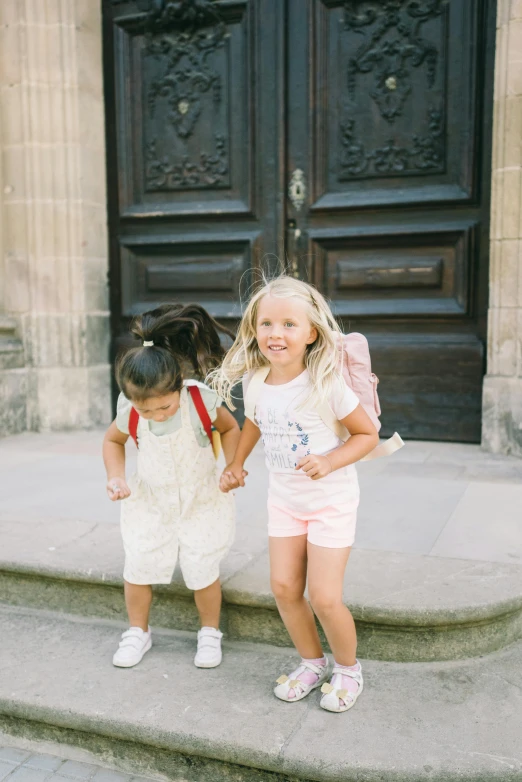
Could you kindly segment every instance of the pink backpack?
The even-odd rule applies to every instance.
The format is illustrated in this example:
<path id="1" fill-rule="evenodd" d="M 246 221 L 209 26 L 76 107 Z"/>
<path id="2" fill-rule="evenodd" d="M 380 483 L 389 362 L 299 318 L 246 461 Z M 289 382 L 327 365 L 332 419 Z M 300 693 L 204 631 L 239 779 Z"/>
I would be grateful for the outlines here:
<path id="1" fill-rule="evenodd" d="M 338 366 L 338 370 L 349 387 L 353 390 L 378 432 L 382 426 L 379 418 L 381 411 L 377 389 L 379 378 L 371 371 L 371 362 L 368 341 L 362 334 L 354 332 L 340 337 L 340 354 Z"/>
<path id="2" fill-rule="evenodd" d="M 347 384 L 354 392 L 378 431 L 382 428 L 379 419 L 381 411 L 377 390 L 378 378 L 371 370 L 371 363 L 368 342 L 362 334 L 354 332 L 347 335 L 340 335 L 338 370 Z M 244 401 L 246 417 L 253 421 L 255 417 L 255 407 L 264 382 L 270 370 L 268 365 L 255 371 L 249 382 Z M 347 430 L 337 419 L 327 401 L 325 401 L 315 409 L 326 425 L 336 433 L 340 440 L 346 441 L 350 436 Z M 400 449 L 404 444 L 399 434 L 395 432 L 392 437 L 381 443 L 360 461 L 366 461 L 389 455 Z"/>

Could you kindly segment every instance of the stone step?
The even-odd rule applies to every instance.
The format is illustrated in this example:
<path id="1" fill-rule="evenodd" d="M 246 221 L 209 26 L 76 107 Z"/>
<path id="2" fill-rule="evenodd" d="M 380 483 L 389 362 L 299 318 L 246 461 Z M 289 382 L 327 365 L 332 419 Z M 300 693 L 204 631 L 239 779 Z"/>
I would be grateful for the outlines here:
<path id="1" fill-rule="evenodd" d="M 124 624 L 81 619 L 49 612 L 1 607 L 0 618 L 3 629 L 0 651 L 0 730 L 18 736 L 73 745 L 96 753 L 101 762 L 123 756 L 139 774 L 161 773 L 173 780 L 224 782 L 306 780 L 321 782 L 423 781 L 521 780 L 522 758 L 520 754 L 522 643 L 483 659 L 444 663 L 404 664 L 363 661 L 365 689 L 352 712 L 336 715 L 319 709 L 317 691 L 296 705 L 279 702 L 272 694 L 272 684 L 281 672 L 290 670 L 296 658 L 291 651 L 275 647 L 225 640 L 223 665 L 210 671 L 193 668 L 195 635 L 168 630 L 154 633 L 154 645 L 137 668 L 116 670 L 110 662 Z"/>
<path id="2" fill-rule="evenodd" d="M 460 659 L 491 652 L 504 647 L 522 637 L 522 585 L 520 566 L 354 549 L 352 553 L 345 581 L 345 599 L 357 622 L 360 654 L 367 659 L 400 661 L 426 661 Z M 59 611 L 89 617 L 124 620 L 121 542 L 117 525 L 107 524 L 93 525 L 87 522 L 63 519 L 43 525 L 35 518 L 34 522 L 0 522 L 0 535 L 3 544 L 0 556 L 0 603 Z M 234 548 L 223 564 L 222 575 L 224 599 L 223 626 L 231 639 L 290 646 L 290 640 L 280 620 L 270 588 L 266 541 L 255 547 L 253 527 L 240 528 Z M 192 597 L 177 572 L 171 585 L 156 587 L 151 626 L 183 630 L 196 630 L 198 622 Z"/>

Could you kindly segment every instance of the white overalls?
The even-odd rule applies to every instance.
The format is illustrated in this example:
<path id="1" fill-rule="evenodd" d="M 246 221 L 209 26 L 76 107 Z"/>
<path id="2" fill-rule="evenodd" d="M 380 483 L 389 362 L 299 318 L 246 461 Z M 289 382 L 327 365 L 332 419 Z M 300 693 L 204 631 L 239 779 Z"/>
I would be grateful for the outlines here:
<path id="1" fill-rule="evenodd" d="M 133 584 L 167 584 L 171 581 L 178 556 L 185 583 L 189 589 L 198 590 L 210 586 L 219 576 L 219 564 L 228 551 L 233 541 L 235 528 L 235 512 L 234 497 L 229 493 L 224 495 L 218 488 L 218 470 L 211 446 L 200 447 L 191 423 L 187 388 L 183 386 L 180 395 L 181 428 L 171 434 L 160 436 L 150 433 L 148 421 L 140 416 L 137 430 L 139 443 L 137 472 L 129 481 L 131 495 L 122 501 L 121 530 L 125 552 L 124 580 Z"/>

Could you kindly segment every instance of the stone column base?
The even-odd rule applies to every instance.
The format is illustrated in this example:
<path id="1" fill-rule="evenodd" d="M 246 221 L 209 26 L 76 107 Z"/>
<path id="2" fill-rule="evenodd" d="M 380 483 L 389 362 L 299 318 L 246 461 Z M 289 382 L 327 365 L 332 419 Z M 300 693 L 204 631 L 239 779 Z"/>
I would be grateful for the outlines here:
<path id="1" fill-rule="evenodd" d="M 59 367 L 44 369 L 28 369 L 29 392 L 27 401 L 28 429 L 35 431 L 44 431 L 86 429 L 98 426 L 107 426 L 111 419 L 110 376 L 111 367 L 108 364 L 88 367 Z"/>
<path id="2" fill-rule="evenodd" d="M 27 370 L 25 365 L 23 344 L 16 335 L 16 321 L 0 314 L 0 436 L 15 434 L 25 431 L 27 427 L 27 405 L 28 385 Z"/>
<path id="3" fill-rule="evenodd" d="M 488 451 L 522 456 L 522 378 L 496 377 L 485 376 L 483 395 L 483 412 L 482 445 Z"/>
<path id="4" fill-rule="evenodd" d="M 27 370 L 23 367 L 13 369 L 0 369 L 0 436 L 19 434 L 27 430 Z"/>

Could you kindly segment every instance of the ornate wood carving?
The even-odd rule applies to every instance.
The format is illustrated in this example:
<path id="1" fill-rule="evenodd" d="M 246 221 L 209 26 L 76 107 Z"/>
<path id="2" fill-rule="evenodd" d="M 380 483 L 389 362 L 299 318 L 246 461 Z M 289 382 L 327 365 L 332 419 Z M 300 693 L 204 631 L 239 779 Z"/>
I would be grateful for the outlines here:
<path id="1" fill-rule="evenodd" d="M 213 62 L 213 57 L 225 44 L 227 32 L 212 0 L 138 0 L 138 4 L 146 11 L 145 29 L 146 39 L 143 50 L 144 66 L 148 63 L 147 73 L 155 74 L 144 83 L 148 115 L 145 122 L 146 147 L 145 182 L 148 191 L 224 186 L 228 184 L 229 161 L 226 128 L 220 127 L 216 117 L 222 98 L 222 77 Z M 199 121 L 206 108 L 207 119 L 211 118 L 214 133 L 210 136 L 210 123 L 202 125 Z M 178 141 L 169 143 L 169 132 L 165 128 L 165 121 Z M 195 141 L 190 149 L 186 144 L 192 137 Z M 164 108 L 158 118 L 159 105 Z"/>
<path id="2" fill-rule="evenodd" d="M 392 138 L 383 145 L 367 151 L 363 140 L 355 136 L 355 120 L 348 119 L 340 124 L 340 169 L 339 180 L 344 181 L 364 175 L 369 176 L 395 175 L 425 172 L 438 172 L 444 170 L 443 116 L 440 110 L 429 108 L 427 130 L 423 135 L 413 133 L 409 146 L 397 144 Z"/>
<path id="3" fill-rule="evenodd" d="M 415 69 L 426 68 L 426 86 L 431 89 L 435 80 L 439 55 L 434 45 L 422 37 L 422 26 L 429 20 L 441 15 L 448 0 L 372 0 L 368 2 L 359 0 L 346 0 L 344 7 L 344 28 L 364 35 L 364 40 L 348 63 L 348 91 L 350 98 L 354 101 L 358 74 L 374 73 L 374 85 L 370 93 L 384 119 L 392 125 L 401 113 L 405 102 L 412 90 L 412 80 Z"/>
<path id="4" fill-rule="evenodd" d="M 146 46 L 145 55 L 159 58 L 166 64 L 166 71 L 161 77 L 152 81 L 148 89 L 147 99 L 150 116 L 153 117 L 159 99 L 165 98 L 169 106 L 168 118 L 179 138 L 188 138 L 192 133 L 201 113 L 203 95 L 211 90 L 214 103 L 219 104 L 221 97 L 221 78 L 208 63 L 209 56 L 224 45 L 224 30 L 220 25 L 209 33 L 205 31 L 196 31 L 192 33 L 181 32 L 158 38 L 152 37 Z"/>
<path id="5" fill-rule="evenodd" d="M 221 22 L 214 0 L 137 0 L 138 7 L 147 12 L 147 30 L 153 34 L 183 31 L 194 32 L 202 27 L 220 24 Z"/>
<path id="6" fill-rule="evenodd" d="M 158 157 L 157 148 L 157 139 L 152 139 L 147 148 L 146 181 L 148 190 L 158 191 L 189 188 L 213 187 L 226 185 L 228 171 L 228 167 L 225 148 L 225 138 L 216 132 L 215 137 L 215 152 L 211 155 L 202 151 L 197 163 L 187 155 L 180 160 L 173 162 L 169 156 Z"/>

